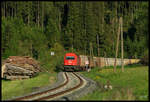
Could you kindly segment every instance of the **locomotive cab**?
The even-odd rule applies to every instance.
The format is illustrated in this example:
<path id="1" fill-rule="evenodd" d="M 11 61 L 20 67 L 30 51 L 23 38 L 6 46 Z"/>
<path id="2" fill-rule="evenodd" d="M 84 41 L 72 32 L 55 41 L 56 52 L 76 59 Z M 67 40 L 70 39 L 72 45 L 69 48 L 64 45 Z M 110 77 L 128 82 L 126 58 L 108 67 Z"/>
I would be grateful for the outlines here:
<path id="1" fill-rule="evenodd" d="M 78 56 L 74 53 L 66 53 L 64 57 L 64 70 L 76 70 L 79 64 Z"/>

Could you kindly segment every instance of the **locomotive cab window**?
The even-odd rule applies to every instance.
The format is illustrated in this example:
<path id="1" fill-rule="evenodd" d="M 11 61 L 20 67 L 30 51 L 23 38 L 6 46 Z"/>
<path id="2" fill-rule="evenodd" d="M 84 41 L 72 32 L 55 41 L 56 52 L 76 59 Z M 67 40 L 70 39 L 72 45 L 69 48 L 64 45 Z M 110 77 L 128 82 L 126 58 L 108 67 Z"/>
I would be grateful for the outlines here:
<path id="1" fill-rule="evenodd" d="M 74 56 L 67 56 L 66 59 L 69 60 L 74 60 L 75 59 Z"/>

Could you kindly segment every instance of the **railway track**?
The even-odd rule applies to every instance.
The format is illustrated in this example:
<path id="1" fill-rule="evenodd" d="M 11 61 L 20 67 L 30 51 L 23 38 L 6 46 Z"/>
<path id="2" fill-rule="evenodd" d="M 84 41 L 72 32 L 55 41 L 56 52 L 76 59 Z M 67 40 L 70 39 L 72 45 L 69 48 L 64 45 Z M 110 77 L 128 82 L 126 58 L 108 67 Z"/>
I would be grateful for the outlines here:
<path id="1" fill-rule="evenodd" d="M 26 96 L 17 98 L 12 100 L 15 101 L 23 101 L 21 100 L 25 101 L 29 100 L 29 101 L 33 100 L 31 101 L 35 100 L 37 101 L 46 100 L 51 100 L 55 99 L 59 97 L 65 96 L 65 94 L 72 92 L 77 89 L 81 87 L 82 85 L 83 87 L 84 81 L 80 76 L 73 72 L 67 73 L 69 72 L 65 72 L 64 74 L 65 78 L 66 79 L 64 83 L 54 88 L 50 89 L 47 90 L 42 92 Z"/>

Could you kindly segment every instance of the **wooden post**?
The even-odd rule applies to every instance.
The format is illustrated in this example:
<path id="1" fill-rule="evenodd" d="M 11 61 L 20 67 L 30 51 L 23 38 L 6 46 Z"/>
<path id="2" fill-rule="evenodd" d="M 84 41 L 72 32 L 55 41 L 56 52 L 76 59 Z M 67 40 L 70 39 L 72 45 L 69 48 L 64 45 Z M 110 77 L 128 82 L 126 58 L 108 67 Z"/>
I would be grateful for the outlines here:
<path id="1" fill-rule="evenodd" d="M 116 52 L 114 65 L 114 72 L 116 72 L 116 64 L 118 52 L 118 46 L 119 42 L 120 30 L 120 18 L 119 21 L 119 26 L 118 30 L 117 39 Z"/>
<path id="2" fill-rule="evenodd" d="M 123 18 L 122 17 L 120 18 L 121 22 L 121 62 L 122 68 L 122 72 L 124 72 L 124 65 L 123 52 Z"/>

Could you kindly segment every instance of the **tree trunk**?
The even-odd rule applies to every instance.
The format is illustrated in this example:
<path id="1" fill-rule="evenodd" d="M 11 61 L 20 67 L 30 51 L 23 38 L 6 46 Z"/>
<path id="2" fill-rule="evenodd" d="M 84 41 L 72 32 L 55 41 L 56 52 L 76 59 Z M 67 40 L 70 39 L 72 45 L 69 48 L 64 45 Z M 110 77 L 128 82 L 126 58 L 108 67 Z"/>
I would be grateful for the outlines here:
<path id="1" fill-rule="evenodd" d="M 97 41 L 98 53 L 98 57 L 100 57 L 100 52 L 99 47 L 99 36 L 97 34 Z M 98 63 L 99 68 L 100 66 L 101 68 L 100 63 L 100 58 L 98 60 L 99 65 Z"/>
<path id="2" fill-rule="evenodd" d="M 85 39 L 86 37 L 87 39 L 86 32 L 86 16 L 84 16 L 84 23 L 85 35 Z M 86 44 L 86 38 L 85 40 L 85 56 L 86 54 L 86 48 L 87 42 Z M 86 1 L 85 3 L 85 11 L 86 9 Z"/>
<path id="3" fill-rule="evenodd" d="M 59 10 L 59 30 L 61 33 L 61 12 Z"/>
<path id="4" fill-rule="evenodd" d="M 7 17 L 7 3 L 5 2 L 6 7 L 5 12 L 5 17 Z"/>
<path id="5" fill-rule="evenodd" d="M 98 56 L 99 58 L 99 36 L 97 34 L 97 46 Z"/>
<path id="6" fill-rule="evenodd" d="M 5 4 L 7 3 L 3 2 L 4 7 L 3 11 L 3 15 L 5 19 Z"/>
<path id="7" fill-rule="evenodd" d="M 39 0 L 38 2 L 38 28 L 39 26 Z"/>
<path id="8" fill-rule="evenodd" d="M 32 45 L 32 43 L 30 41 L 30 54 L 32 57 L 33 53 L 32 55 L 32 48 L 33 50 Z"/>
<path id="9" fill-rule="evenodd" d="M 100 30 L 100 26 L 101 22 L 100 13 L 98 13 L 99 19 L 99 23 L 98 27 L 99 25 L 98 29 L 99 28 L 98 32 L 99 32 L 97 36 L 98 46 L 98 57 L 100 57 L 100 53 L 99 42 L 99 33 L 101 33 Z M 101 61 L 100 63 L 100 58 L 98 58 L 98 64 L 99 62 L 98 66 L 101 67 L 101 63 L 100 65 Z M 98 9 L 100 10 L 100 6 Z"/>
<path id="10" fill-rule="evenodd" d="M 121 60 L 122 68 L 122 72 L 124 72 L 124 65 L 123 52 L 123 18 L 122 17 L 120 18 L 121 22 Z"/>
<path id="11" fill-rule="evenodd" d="M 103 35 L 104 27 L 103 28 L 104 21 L 104 1 L 102 7 L 103 7 L 103 11 L 102 22 L 102 33 Z"/>
<path id="12" fill-rule="evenodd" d="M 30 17 L 28 13 L 28 27 L 30 23 Z"/>
<path id="13" fill-rule="evenodd" d="M 30 9 L 30 3 L 29 1 L 28 8 L 28 25 L 29 27 L 30 19 L 30 11 L 29 13 Z"/>
<path id="14" fill-rule="evenodd" d="M 13 6 L 11 12 L 12 10 L 12 19 L 14 15 L 13 10 L 14 12 L 14 10 Z"/>
<path id="15" fill-rule="evenodd" d="M 15 4 L 15 8 L 14 15 L 16 18 L 17 12 L 17 1 Z"/>
<path id="16" fill-rule="evenodd" d="M 86 43 L 85 45 L 85 56 L 86 54 Z"/>
<path id="17" fill-rule="evenodd" d="M 93 52 L 93 47 L 91 42 L 90 41 L 90 64 L 89 62 L 90 66 L 89 65 L 90 69 L 93 63 L 94 65 L 93 60 L 91 60 L 91 57 L 92 59 L 94 55 Z M 92 61 L 92 62 L 91 63 L 91 61 Z"/>
<path id="18" fill-rule="evenodd" d="M 44 28 L 44 23 L 43 25 L 44 21 L 44 2 L 42 2 L 42 32 Z"/>
<path id="19" fill-rule="evenodd" d="M 112 33 L 114 37 L 114 28 L 115 30 L 114 24 L 115 18 L 113 18 L 112 21 Z M 115 40 L 113 36 L 113 41 L 112 46 L 113 44 L 112 50 L 114 53 L 114 42 Z"/>

